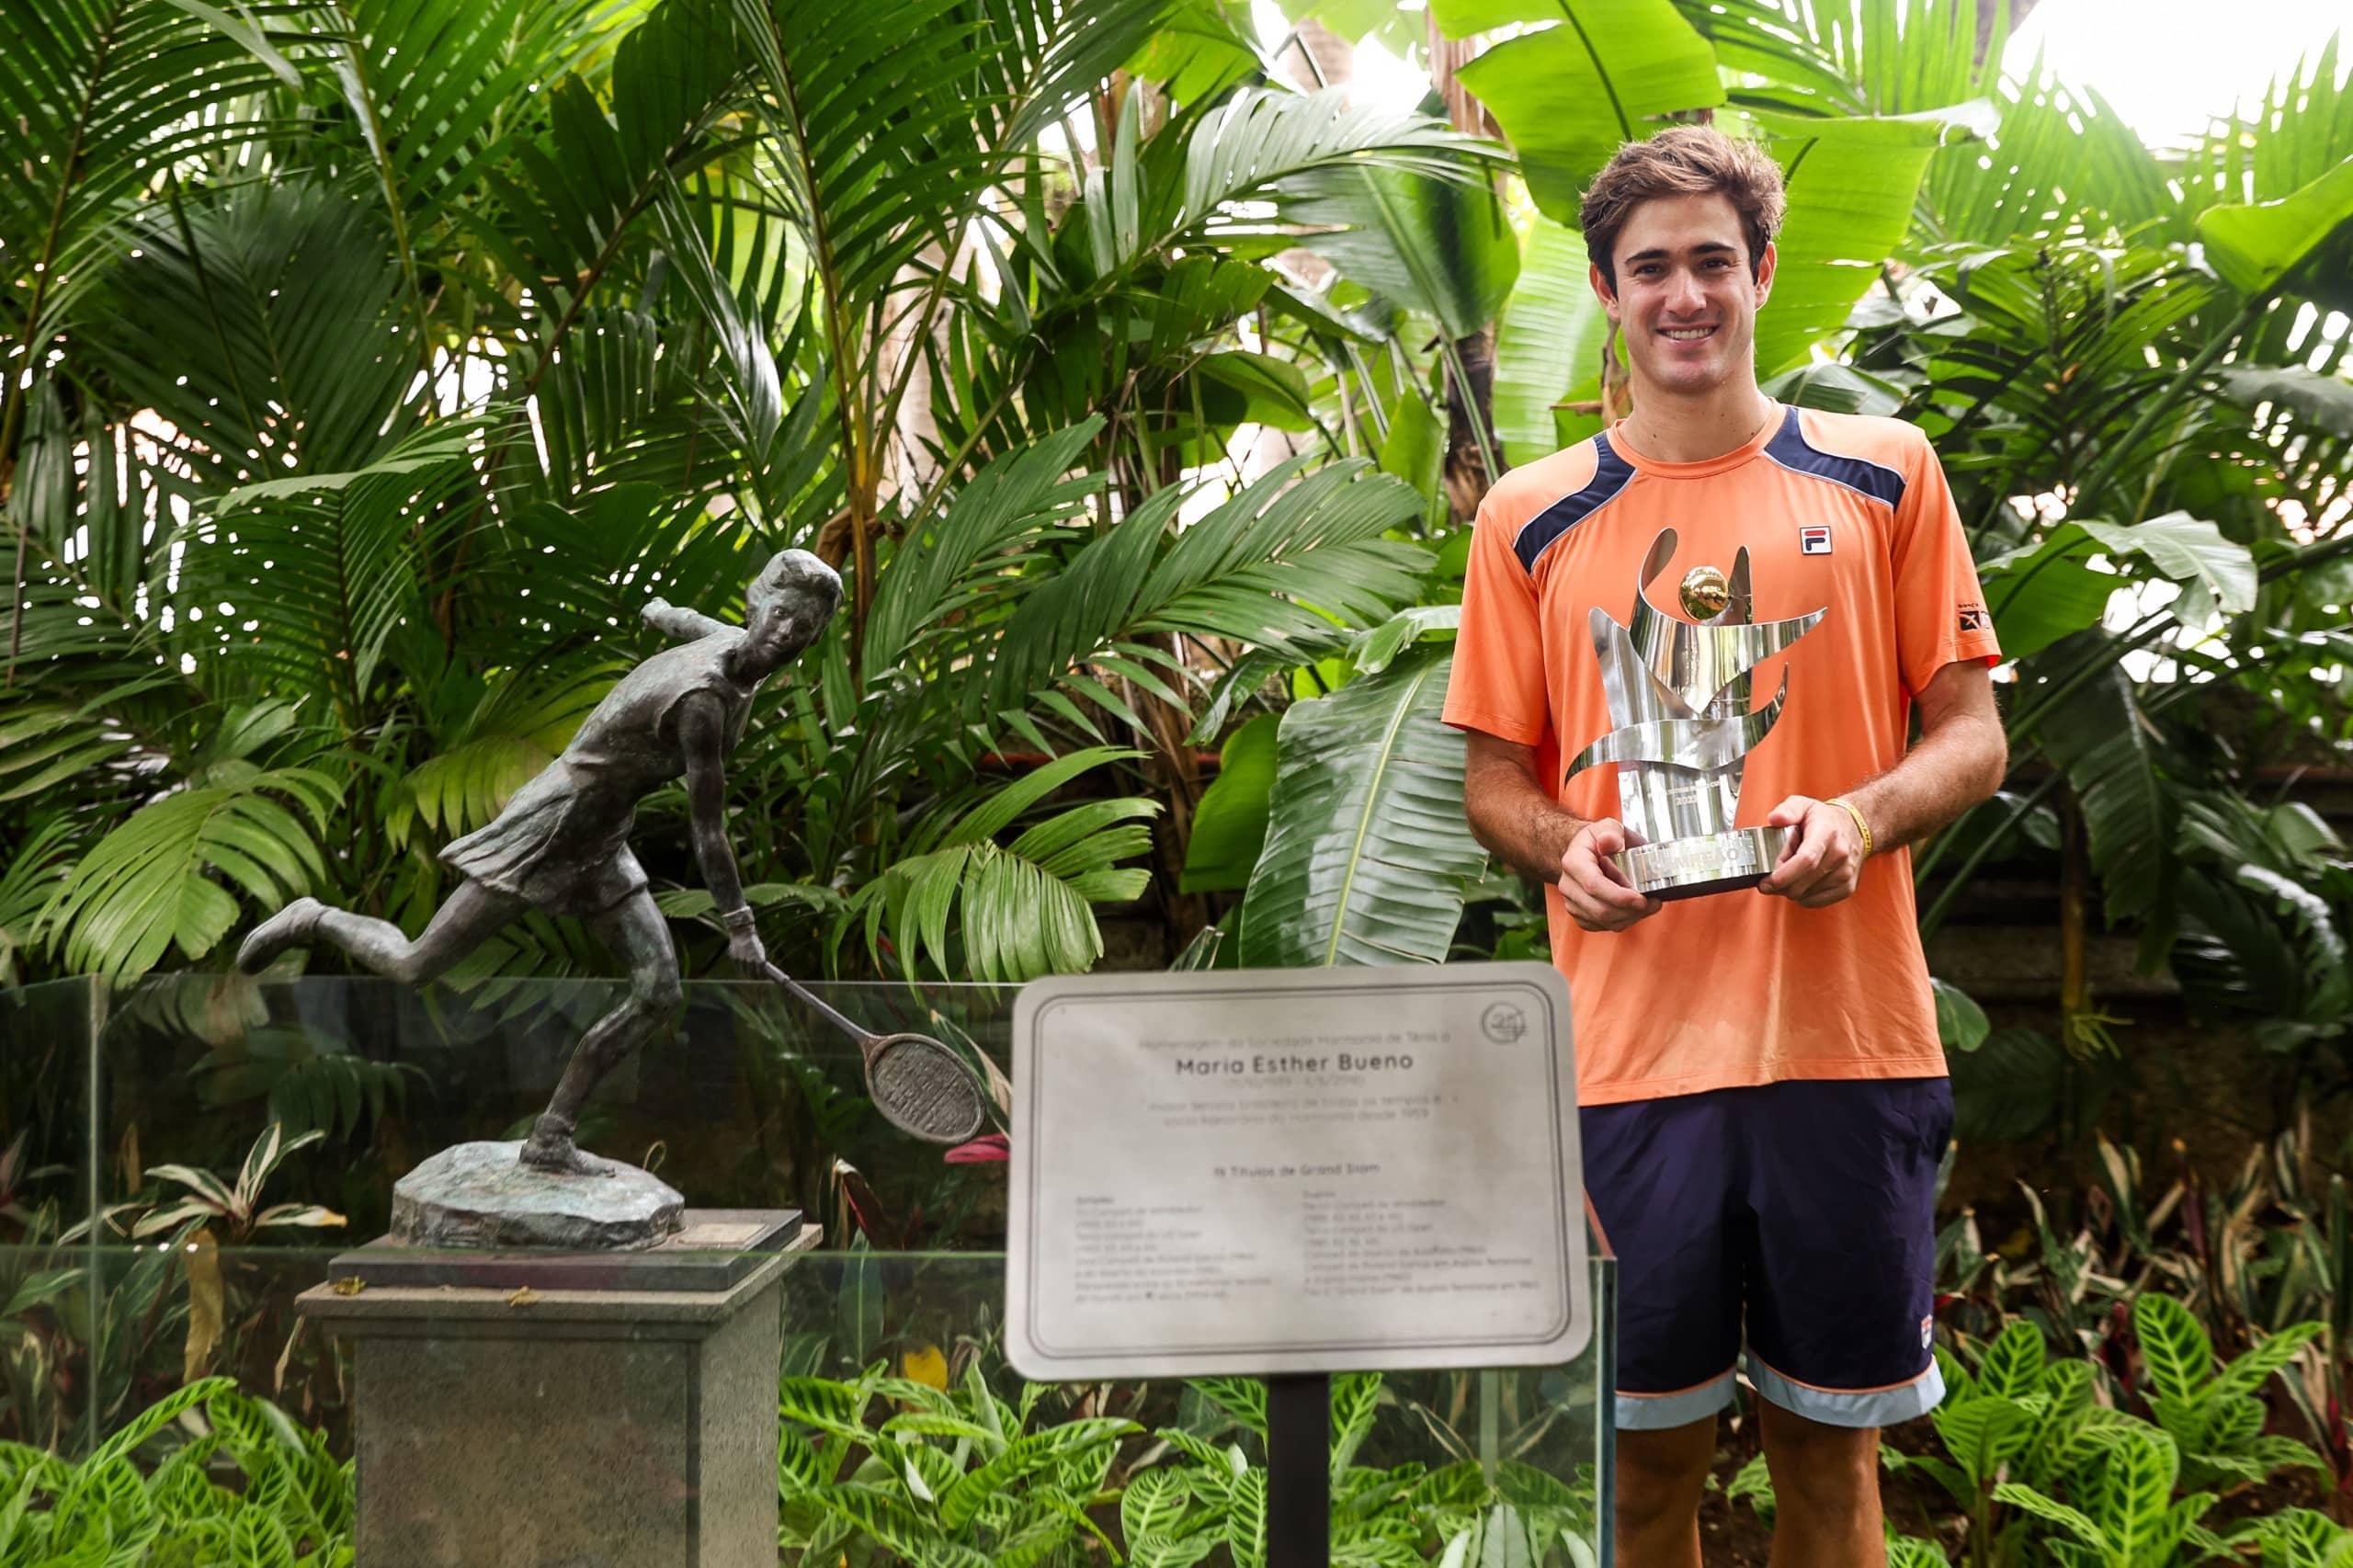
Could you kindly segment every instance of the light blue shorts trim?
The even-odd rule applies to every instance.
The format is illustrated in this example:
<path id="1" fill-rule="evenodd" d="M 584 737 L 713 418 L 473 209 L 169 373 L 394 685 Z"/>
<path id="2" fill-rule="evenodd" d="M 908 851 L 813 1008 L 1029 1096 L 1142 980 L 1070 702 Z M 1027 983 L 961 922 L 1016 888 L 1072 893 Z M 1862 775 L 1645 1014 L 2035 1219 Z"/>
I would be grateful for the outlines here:
<path id="1" fill-rule="evenodd" d="M 1752 1350 L 1745 1353 L 1745 1371 L 1759 1395 L 1779 1406 L 1821 1424 L 1850 1428 L 1888 1427 L 1929 1413 L 1941 1403 L 1945 1392 L 1939 1367 L 1932 1358 L 1921 1375 L 1906 1383 L 1868 1392 L 1832 1392 L 1795 1382 L 1767 1366 Z"/>
<path id="2" fill-rule="evenodd" d="M 1617 1394 L 1614 1403 L 1616 1429 L 1623 1431 L 1667 1430 L 1708 1418 L 1733 1403 L 1734 1369 L 1727 1369 L 1722 1374 L 1695 1387 L 1664 1394 Z"/>

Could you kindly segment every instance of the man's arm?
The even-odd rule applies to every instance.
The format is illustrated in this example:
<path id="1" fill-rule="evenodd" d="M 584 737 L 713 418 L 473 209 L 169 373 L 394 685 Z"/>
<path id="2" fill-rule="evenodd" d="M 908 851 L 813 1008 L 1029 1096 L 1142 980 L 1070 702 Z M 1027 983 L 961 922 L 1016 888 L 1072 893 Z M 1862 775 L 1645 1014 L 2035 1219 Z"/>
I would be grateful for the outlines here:
<path id="1" fill-rule="evenodd" d="M 704 880 L 730 938 L 730 954 L 744 973 L 756 977 L 765 974 L 766 954 L 756 932 L 756 921 L 743 895 L 739 869 L 725 835 L 724 718 L 715 699 L 696 691 L 681 699 L 676 709 L 677 730 L 687 764 L 686 782 L 693 842 Z"/>
<path id="2" fill-rule="evenodd" d="M 1465 811 L 1475 839 L 1508 865 L 1540 881 L 1558 886 L 1573 919 L 1587 930 L 1620 930 L 1658 911 L 1661 903 L 1634 891 L 1608 858 L 1628 847 L 1622 825 L 1612 818 L 1588 821 L 1565 811 L 1543 790 L 1536 775 L 1536 748 L 1476 731 L 1466 731 Z"/>
<path id="3" fill-rule="evenodd" d="M 1841 796 L 1870 826 L 1874 854 L 1913 842 L 1950 823 L 1998 789 L 2007 767 L 2006 738 L 1995 703 L 1988 667 L 1979 659 L 1946 664 L 1915 698 L 1922 735 L 1895 767 Z M 1861 833 L 1850 813 L 1840 804 L 1792 795 L 1767 817 L 1768 824 L 1799 829 L 1780 863 L 1757 891 L 1791 898 L 1806 907 L 1824 907 L 1853 894 L 1863 863 Z"/>
<path id="4" fill-rule="evenodd" d="M 673 606 L 664 599 L 657 597 L 647 604 L 641 612 L 642 620 L 651 627 L 674 640 L 692 642 L 729 629 L 726 624 L 692 610 Z"/>

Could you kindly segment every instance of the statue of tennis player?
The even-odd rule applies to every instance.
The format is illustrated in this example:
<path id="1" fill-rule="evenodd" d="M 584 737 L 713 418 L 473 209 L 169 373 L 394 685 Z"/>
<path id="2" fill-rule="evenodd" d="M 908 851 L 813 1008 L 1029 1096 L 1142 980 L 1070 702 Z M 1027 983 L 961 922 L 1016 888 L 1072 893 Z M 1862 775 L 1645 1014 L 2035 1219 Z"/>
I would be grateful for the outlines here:
<path id="1" fill-rule="evenodd" d="M 766 958 L 724 830 L 724 765 L 744 733 L 754 694 L 763 680 L 813 643 L 836 610 L 843 592 L 837 574 L 813 554 L 793 549 L 776 554 L 747 590 L 747 623 L 739 629 L 655 598 L 642 612 L 646 623 L 682 642 L 640 663 L 597 705 L 563 754 L 515 794 L 493 823 L 449 844 L 440 857 L 466 878 L 413 943 L 392 924 L 299 898 L 254 931 L 238 952 L 239 968 L 256 973 L 286 949 L 328 943 L 378 974 L 417 984 L 435 979 L 528 908 L 580 917 L 627 971 L 629 994 L 585 1033 L 520 1154 L 523 1165 L 551 1173 L 596 1174 L 574 1142 L 578 1118 L 590 1089 L 615 1062 L 658 1029 L 683 997 L 676 949 L 627 839 L 639 801 L 666 781 L 685 778 L 697 858 L 730 939 L 730 956 L 747 976 L 764 976 Z"/>

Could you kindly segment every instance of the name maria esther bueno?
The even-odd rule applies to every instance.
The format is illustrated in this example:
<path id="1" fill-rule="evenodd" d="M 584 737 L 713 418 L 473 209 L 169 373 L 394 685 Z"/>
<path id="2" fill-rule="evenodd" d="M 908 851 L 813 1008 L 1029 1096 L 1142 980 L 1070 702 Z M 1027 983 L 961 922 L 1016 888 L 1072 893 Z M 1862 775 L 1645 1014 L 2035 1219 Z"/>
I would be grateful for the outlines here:
<path id="1" fill-rule="evenodd" d="M 1415 1058 L 1410 1053 L 1358 1054 L 1343 1051 L 1321 1055 L 1264 1054 L 1173 1058 L 1173 1068 L 1177 1076 L 1239 1077 L 1308 1074 L 1405 1072 L 1415 1069 Z"/>

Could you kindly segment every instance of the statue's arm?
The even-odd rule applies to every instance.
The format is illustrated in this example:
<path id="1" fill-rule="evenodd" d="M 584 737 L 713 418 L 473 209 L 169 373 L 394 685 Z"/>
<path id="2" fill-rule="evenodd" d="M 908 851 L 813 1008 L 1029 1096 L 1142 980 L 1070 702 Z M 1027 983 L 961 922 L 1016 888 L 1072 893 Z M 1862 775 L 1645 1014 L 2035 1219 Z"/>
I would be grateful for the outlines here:
<path id="1" fill-rule="evenodd" d="M 726 624 L 695 611 L 670 605 L 666 600 L 658 597 L 646 604 L 642 612 L 642 618 L 647 625 L 676 640 L 692 642 L 729 629 Z"/>
<path id="2" fill-rule="evenodd" d="M 739 869 L 725 834 L 724 716 L 715 698 L 694 691 L 680 699 L 675 721 L 687 764 L 686 779 L 692 838 L 705 883 L 730 937 L 730 954 L 747 974 L 763 974 L 766 956 L 743 892 Z"/>

